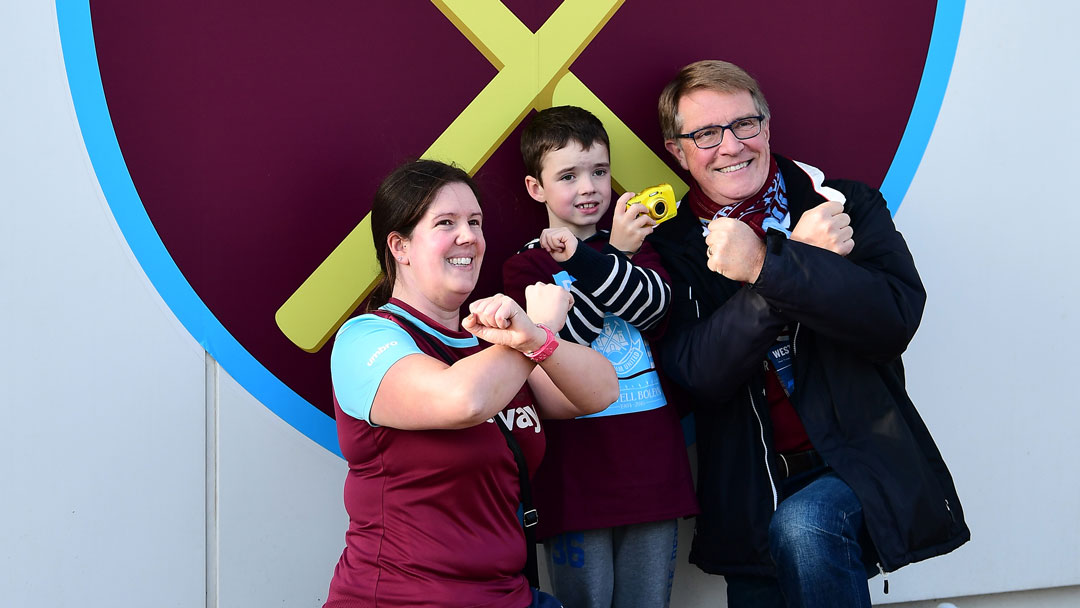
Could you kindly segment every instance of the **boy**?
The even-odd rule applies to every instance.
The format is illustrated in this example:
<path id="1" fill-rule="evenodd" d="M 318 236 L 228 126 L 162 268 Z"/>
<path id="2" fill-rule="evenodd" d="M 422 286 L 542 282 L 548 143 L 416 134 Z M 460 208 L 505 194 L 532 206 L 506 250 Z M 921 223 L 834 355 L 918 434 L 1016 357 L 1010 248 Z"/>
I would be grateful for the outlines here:
<path id="1" fill-rule="evenodd" d="M 525 182 L 529 195 L 546 206 L 550 226 L 503 265 L 505 293 L 522 303 L 525 286 L 539 281 L 559 283 L 571 291 L 575 299 L 560 337 L 591 346 L 609 358 L 620 377 L 620 400 L 601 413 L 576 419 L 547 421 L 548 447 L 533 484 L 539 518 L 537 538 L 544 541 L 554 594 L 568 607 L 661 607 L 669 604 L 677 547 L 677 518 L 697 513 L 684 439 L 676 410 L 666 402 L 648 344 L 641 332 L 657 331 L 670 303 L 670 289 L 657 255 L 643 239 L 656 227 L 643 205 L 625 206 L 632 193 L 625 193 L 615 204 L 611 234 L 596 228 L 611 202 L 609 139 L 600 121 L 585 109 L 565 105 L 538 112 L 522 134 L 521 149 L 527 172 Z"/>

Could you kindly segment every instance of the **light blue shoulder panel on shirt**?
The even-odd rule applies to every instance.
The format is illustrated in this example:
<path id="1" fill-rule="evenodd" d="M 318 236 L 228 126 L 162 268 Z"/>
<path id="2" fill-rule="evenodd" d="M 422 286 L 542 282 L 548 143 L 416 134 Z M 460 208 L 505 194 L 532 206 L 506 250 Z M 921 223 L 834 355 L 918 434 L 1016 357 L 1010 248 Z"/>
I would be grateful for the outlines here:
<path id="1" fill-rule="evenodd" d="M 349 320 L 338 330 L 331 355 L 331 373 L 334 392 L 341 409 L 347 414 L 355 418 L 368 421 L 375 394 L 385 374 L 394 363 L 408 355 L 421 352 L 409 334 L 392 321 L 374 315 L 366 314 Z"/>
<path id="2" fill-rule="evenodd" d="M 456 349 L 462 349 L 477 346 L 479 342 L 475 336 L 471 336 L 464 338 L 451 338 L 431 329 L 427 324 L 404 309 L 392 303 L 388 303 L 379 308 L 391 312 L 408 319 L 416 326 L 428 334 L 450 347 Z"/>
<path id="3" fill-rule="evenodd" d="M 343 411 L 354 418 L 369 421 L 370 409 L 381 381 L 391 366 L 405 356 L 422 352 L 408 333 L 394 322 L 371 314 L 364 314 L 349 320 L 338 330 L 331 355 L 331 375 L 336 398 Z M 464 348 L 477 345 L 478 341 L 475 337 L 463 338 L 450 338 L 432 330 L 423 322 L 404 310 L 392 304 L 387 304 L 381 308 L 407 318 L 425 332 L 452 348 Z"/>

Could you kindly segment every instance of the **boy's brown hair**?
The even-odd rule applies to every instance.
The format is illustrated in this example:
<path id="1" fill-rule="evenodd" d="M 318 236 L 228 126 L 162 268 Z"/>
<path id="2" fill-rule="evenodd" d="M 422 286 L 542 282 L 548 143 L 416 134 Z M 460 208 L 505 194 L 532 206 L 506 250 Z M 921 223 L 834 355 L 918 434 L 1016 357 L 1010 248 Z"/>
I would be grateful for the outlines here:
<path id="1" fill-rule="evenodd" d="M 600 120 L 587 110 L 574 106 L 559 106 L 540 111 L 533 118 L 522 133 L 520 144 L 521 151 L 527 175 L 533 177 L 542 183 L 541 175 L 543 158 L 548 152 L 563 148 L 571 141 L 575 141 L 587 150 L 597 143 L 601 143 L 610 151 L 609 138 Z"/>

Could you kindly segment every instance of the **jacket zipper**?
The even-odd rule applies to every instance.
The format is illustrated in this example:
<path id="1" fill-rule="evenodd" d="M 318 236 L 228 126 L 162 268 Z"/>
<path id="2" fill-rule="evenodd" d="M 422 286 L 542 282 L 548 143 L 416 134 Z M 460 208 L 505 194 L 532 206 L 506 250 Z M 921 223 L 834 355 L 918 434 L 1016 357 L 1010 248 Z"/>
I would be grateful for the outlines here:
<path id="1" fill-rule="evenodd" d="M 748 387 L 748 396 L 750 397 L 752 409 L 759 424 L 760 438 L 764 452 L 764 462 L 771 489 L 773 501 L 773 509 L 775 513 L 778 506 L 778 492 L 774 480 L 769 462 L 769 447 L 764 435 L 764 426 L 754 398 L 752 388 Z M 799 329 L 802 325 L 797 323 L 792 338 L 792 365 L 794 366 L 797 351 L 796 344 Z M 764 387 L 762 390 L 763 399 L 766 398 Z M 792 371 L 794 374 L 794 367 Z"/>
<path id="2" fill-rule="evenodd" d="M 764 462 L 771 489 L 773 501 L 773 507 L 774 513 L 778 505 L 778 494 L 776 486 L 774 482 L 769 461 L 769 447 L 764 435 L 764 426 L 753 396 L 753 389 L 748 386 L 747 389 L 751 402 L 751 406 L 759 425 L 760 434 L 760 438 L 764 451 Z"/>
<path id="3" fill-rule="evenodd" d="M 878 562 L 876 564 L 880 573 L 883 577 L 883 590 L 884 594 L 889 594 L 889 588 L 888 573 L 883 568 L 882 563 Z M 944 499 L 945 507 L 953 521 L 955 524 L 955 516 L 952 511 L 948 499 Z"/>

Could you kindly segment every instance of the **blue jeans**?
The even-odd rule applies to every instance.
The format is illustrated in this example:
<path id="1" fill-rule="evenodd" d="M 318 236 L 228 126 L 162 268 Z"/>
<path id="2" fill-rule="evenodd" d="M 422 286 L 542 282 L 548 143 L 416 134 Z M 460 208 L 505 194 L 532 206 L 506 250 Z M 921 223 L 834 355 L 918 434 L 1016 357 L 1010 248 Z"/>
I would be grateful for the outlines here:
<path id="1" fill-rule="evenodd" d="M 782 490 L 788 497 L 781 502 L 773 516 L 769 528 L 770 551 L 777 570 L 777 578 L 757 577 L 727 577 L 729 608 L 792 608 L 841 607 L 866 608 L 871 606 L 867 581 L 869 570 L 864 562 L 862 541 L 865 536 L 861 504 L 851 489 L 832 470 L 819 470 L 785 480 Z"/>

